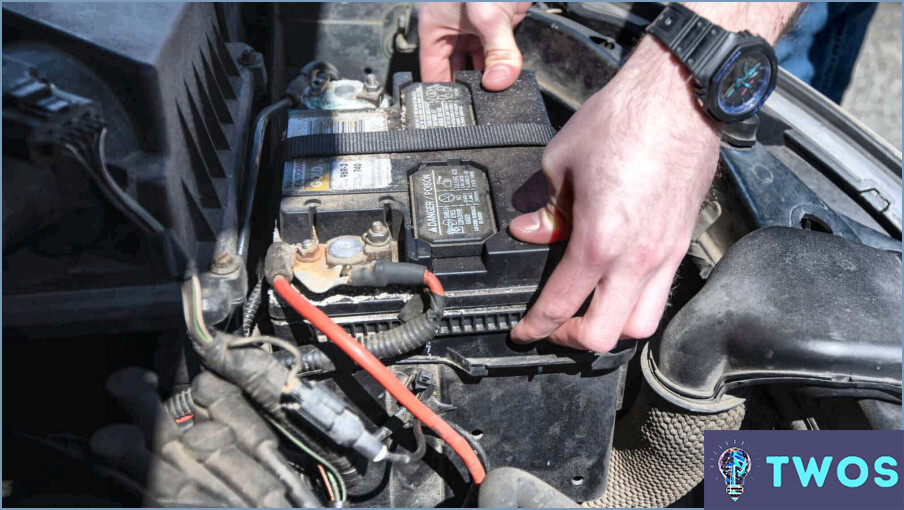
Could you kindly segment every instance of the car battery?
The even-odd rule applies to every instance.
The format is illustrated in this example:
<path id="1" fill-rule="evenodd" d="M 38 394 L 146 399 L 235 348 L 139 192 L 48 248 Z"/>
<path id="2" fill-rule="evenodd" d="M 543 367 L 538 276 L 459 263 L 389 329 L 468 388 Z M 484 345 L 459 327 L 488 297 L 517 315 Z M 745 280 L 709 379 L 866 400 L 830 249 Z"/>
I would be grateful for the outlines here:
<path id="1" fill-rule="evenodd" d="M 532 245 L 516 240 L 507 229 L 516 216 L 543 207 L 549 191 L 541 170 L 541 155 L 553 133 L 538 84 L 531 71 L 524 71 L 514 85 L 501 93 L 482 89 L 480 71 L 459 71 L 451 83 L 414 83 L 409 73 L 395 73 L 389 107 L 347 110 L 292 110 L 289 115 L 284 148 L 285 161 L 277 236 L 296 247 L 297 261 L 317 259 L 309 271 L 296 271 L 296 287 L 328 315 L 358 338 L 401 325 L 400 313 L 411 299 L 421 300 L 420 289 L 391 287 L 368 290 L 334 285 L 344 265 L 382 259 L 421 264 L 437 275 L 449 298 L 437 337 L 421 350 L 394 361 L 393 370 L 411 375 L 430 373 L 438 382 L 437 395 L 451 407 L 444 416 L 481 435 L 493 464 L 526 468 L 579 501 L 598 497 L 605 488 L 605 470 L 615 413 L 620 404 L 625 364 L 634 353 L 634 346 L 627 343 L 604 355 L 562 348 L 543 342 L 530 346 L 512 345 L 506 335 L 522 316 L 565 250 L 563 245 Z M 301 344 L 326 340 L 271 291 L 268 310 L 276 334 Z M 521 423 L 516 431 L 504 424 Z"/>
<path id="2" fill-rule="evenodd" d="M 548 189 L 540 171 L 541 151 L 555 132 L 548 121 L 543 99 L 532 73 L 526 72 L 512 87 L 502 92 L 488 92 L 480 86 L 480 72 L 457 72 L 455 83 L 412 83 L 407 72 L 394 75 L 393 106 L 366 110 L 297 110 L 290 113 L 286 136 L 291 140 L 317 139 L 318 155 L 286 160 L 278 224 L 281 240 L 295 244 L 313 241 L 322 246 L 337 238 L 361 238 L 354 245 L 376 250 L 366 233 L 379 221 L 389 230 L 391 259 L 424 265 L 440 278 L 450 297 L 440 335 L 506 331 L 520 318 L 543 276 L 550 271 L 563 250 L 561 246 L 530 245 L 517 240 L 506 231 L 512 218 L 545 205 Z M 336 289 L 328 295 L 308 294 L 328 314 L 358 333 L 371 333 L 390 325 L 382 314 L 396 314 L 410 294 L 410 289 L 388 289 L 377 296 L 364 297 L 360 291 Z M 444 135 L 427 138 L 410 136 L 396 143 L 399 151 L 378 153 L 383 147 L 366 145 L 368 135 L 384 135 L 384 140 L 413 134 Z M 330 151 L 331 137 L 336 145 L 350 139 L 368 153 L 348 154 L 349 150 Z M 279 306 L 272 310 L 274 319 L 283 319 Z"/>

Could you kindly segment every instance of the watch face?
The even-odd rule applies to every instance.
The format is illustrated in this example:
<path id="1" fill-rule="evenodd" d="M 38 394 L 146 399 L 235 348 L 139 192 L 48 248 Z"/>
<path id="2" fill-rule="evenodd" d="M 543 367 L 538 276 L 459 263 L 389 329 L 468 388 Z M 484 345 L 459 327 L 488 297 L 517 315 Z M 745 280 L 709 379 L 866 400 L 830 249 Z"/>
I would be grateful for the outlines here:
<path id="1" fill-rule="evenodd" d="M 771 77 L 772 71 L 769 60 L 765 54 L 760 51 L 745 52 L 730 60 L 720 74 L 722 77 L 718 85 L 718 91 L 717 102 L 720 109 L 729 115 L 740 115 L 755 109 L 760 101 L 766 93 Z"/>

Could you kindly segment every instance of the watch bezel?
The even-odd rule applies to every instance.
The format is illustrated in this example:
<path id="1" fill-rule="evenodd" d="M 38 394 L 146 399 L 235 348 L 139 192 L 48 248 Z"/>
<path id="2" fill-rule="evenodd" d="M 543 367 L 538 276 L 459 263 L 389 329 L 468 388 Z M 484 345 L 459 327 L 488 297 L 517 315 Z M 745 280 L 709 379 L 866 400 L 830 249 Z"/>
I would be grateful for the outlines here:
<path id="1" fill-rule="evenodd" d="M 705 107 L 712 117 L 719 121 L 726 123 L 737 122 L 748 118 L 755 114 L 763 105 L 774 89 L 777 79 L 778 67 L 772 46 L 761 37 L 750 35 L 739 39 L 735 45 L 727 45 L 725 56 L 719 60 L 718 65 L 708 81 L 706 89 Z M 730 65 L 747 53 L 761 52 L 766 58 L 770 67 L 770 78 L 765 90 L 760 98 L 752 108 L 746 111 L 738 113 L 731 113 L 722 109 L 718 101 L 718 93 L 721 82 Z"/>

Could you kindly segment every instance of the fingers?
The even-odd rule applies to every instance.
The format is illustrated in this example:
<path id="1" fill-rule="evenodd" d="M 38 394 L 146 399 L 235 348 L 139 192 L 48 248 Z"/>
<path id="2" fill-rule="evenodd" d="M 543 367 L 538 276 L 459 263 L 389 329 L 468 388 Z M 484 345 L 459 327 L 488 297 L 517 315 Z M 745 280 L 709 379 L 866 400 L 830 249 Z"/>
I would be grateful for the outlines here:
<path id="1" fill-rule="evenodd" d="M 536 244 L 546 244 L 567 239 L 571 231 L 571 223 L 554 205 L 548 204 L 547 206 L 539 210 L 516 217 L 509 225 L 510 233 L 516 238 L 524 242 Z"/>
<path id="2" fill-rule="evenodd" d="M 499 91 L 508 88 L 515 82 L 521 71 L 522 63 L 522 56 L 517 46 L 513 31 L 513 17 L 515 13 L 489 5 L 478 3 L 465 3 L 469 18 L 482 44 L 484 52 L 484 66 L 485 70 L 482 83 L 485 88 L 492 91 Z"/>
<path id="3" fill-rule="evenodd" d="M 512 331 L 512 340 L 522 344 L 547 338 L 552 342 L 572 348 L 603 353 L 611 350 L 620 338 L 648 338 L 656 332 L 669 296 L 675 273 L 681 261 L 680 256 L 666 261 L 654 269 L 638 271 L 636 265 L 621 263 L 615 259 L 607 267 L 595 266 L 603 275 L 597 275 L 584 264 L 577 266 L 565 259 L 553 273 L 536 303 Z M 591 291 L 595 291 L 589 306 L 583 317 L 571 317 L 579 308 Z"/>
<path id="4" fill-rule="evenodd" d="M 678 266 L 680 262 L 680 258 L 677 262 L 666 263 L 647 283 L 622 331 L 622 337 L 641 339 L 651 337 L 657 330 L 667 303 Z"/>
<path id="5" fill-rule="evenodd" d="M 574 250 L 567 250 L 562 260 L 550 276 L 539 297 L 528 312 L 511 331 L 511 339 L 516 342 L 527 343 L 546 338 L 560 325 L 574 315 L 588 295 L 593 291 L 600 279 L 599 270 L 587 266 L 580 261 Z"/>
<path id="6" fill-rule="evenodd" d="M 429 41 L 429 34 L 421 34 L 421 48 L 419 54 L 419 62 L 422 82 L 446 82 L 451 81 L 453 76 L 450 58 L 452 54 L 452 46 L 440 40 Z"/>
<path id="7" fill-rule="evenodd" d="M 422 82 L 436 82 L 451 81 L 452 73 L 450 60 L 454 47 L 454 41 L 449 40 L 456 38 L 456 32 L 447 28 L 445 24 L 456 17 L 456 13 L 460 12 L 458 6 L 439 4 L 423 5 L 419 16 L 418 30 L 419 44 L 419 62 Z"/>
<path id="8" fill-rule="evenodd" d="M 549 339 L 558 344 L 601 353 L 610 351 L 614 347 L 622 332 L 622 327 L 630 317 L 635 306 L 641 286 L 634 278 L 618 276 L 610 276 L 601 281 L 584 316 L 569 319 L 550 334 Z"/>

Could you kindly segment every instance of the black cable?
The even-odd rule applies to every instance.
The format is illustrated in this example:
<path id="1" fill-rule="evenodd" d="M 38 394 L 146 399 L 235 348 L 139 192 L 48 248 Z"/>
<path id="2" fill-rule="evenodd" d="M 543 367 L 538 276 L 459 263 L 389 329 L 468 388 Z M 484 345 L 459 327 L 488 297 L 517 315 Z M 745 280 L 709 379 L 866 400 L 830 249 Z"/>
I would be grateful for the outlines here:
<path id="1" fill-rule="evenodd" d="M 420 421 L 415 419 L 412 425 L 416 443 L 416 449 L 411 452 L 391 452 L 386 455 L 385 460 L 392 463 L 403 463 L 408 464 L 420 460 L 426 452 L 426 441 Z"/>
<path id="2" fill-rule="evenodd" d="M 107 127 L 101 124 L 92 123 L 82 127 L 74 127 L 73 131 L 64 136 L 64 146 L 81 166 L 88 171 L 89 175 L 98 185 L 105 197 L 127 217 L 147 234 L 162 235 L 165 229 L 162 224 L 119 186 L 115 181 L 107 168 L 104 153 Z"/>
<path id="3" fill-rule="evenodd" d="M 362 339 L 361 344 L 376 357 L 380 359 L 394 358 L 415 350 L 421 347 L 434 337 L 439 327 L 440 321 L 432 310 L 428 311 L 393 329 Z M 305 374 L 324 373 L 335 370 L 335 366 L 332 360 L 317 345 L 309 345 L 303 349 L 299 373 Z M 281 355 L 277 355 L 277 360 L 284 364 L 288 361 Z"/>
<path id="4" fill-rule="evenodd" d="M 428 310 L 397 327 L 362 339 L 361 344 L 378 359 L 385 359 L 397 357 L 420 348 L 434 338 L 441 324 L 447 297 L 428 291 L 429 305 Z M 307 375 L 330 372 L 336 369 L 331 358 L 316 345 L 309 345 L 302 348 L 301 363 L 298 367 L 298 373 Z M 276 352 L 275 357 L 284 367 L 289 360 L 286 355 Z"/>
<path id="5" fill-rule="evenodd" d="M 263 278 L 259 278 L 257 283 L 250 293 L 243 307 L 242 324 L 242 335 L 246 337 L 250 336 L 253 329 L 255 319 L 262 303 L 263 297 Z"/>
<path id="6" fill-rule="evenodd" d="M 491 466 L 485 451 L 482 446 L 478 443 L 470 433 L 455 423 L 450 421 L 446 418 L 444 418 L 447 423 L 466 440 L 477 455 L 484 468 L 488 473 L 491 469 Z"/>

